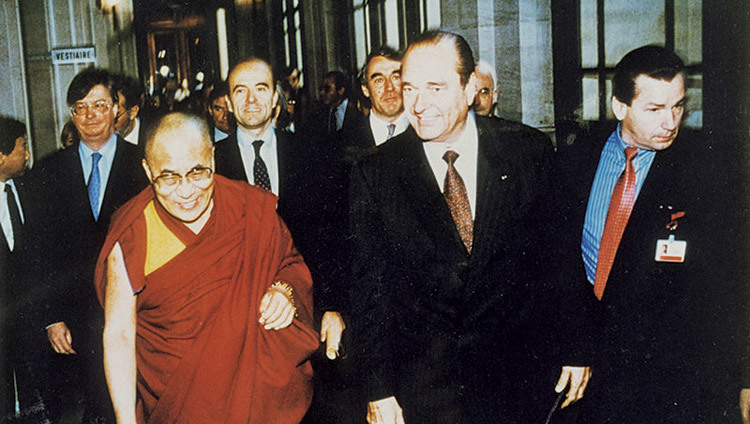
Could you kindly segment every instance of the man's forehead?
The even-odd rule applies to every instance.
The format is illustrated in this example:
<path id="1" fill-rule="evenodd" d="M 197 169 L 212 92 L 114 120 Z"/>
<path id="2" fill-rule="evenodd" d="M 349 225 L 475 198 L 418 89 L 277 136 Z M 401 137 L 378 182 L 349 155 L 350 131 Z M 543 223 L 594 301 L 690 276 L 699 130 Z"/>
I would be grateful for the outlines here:
<path id="1" fill-rule="evenodd" d="M 402 62 L 402 77 L 408 74 L 423 77 L 427 74 L 443 74 L 441 75 L 453 74 L 458 78 L 458 73 L 457 68 L 458 58 L 454 48 L 444 43 L 438 44 L 424 44 L 410 48 L 405 55 Z M 415 69 L 419 69 L 419 74 L 415 73 Z"/>
<path id="2" fill-rule="evenodd" d="M 225 100 L 224 96 L 219 96 L 221 97 L 218 97 L 211 102 L 211 105 L 217 107 L 226 107 L 227 105 L 226 98 Z"/>
<path id="3" fill-rule="evenodd" d="M 84 98 L 78 100 L 79 102 L 85 99 L 89 99 L 93 98 L 98 99 L 108 99 L 112 97 L 109 89 L 105 86 L 101 84 L 97 84 L 91 88 Z"/>
<path id="4" fill-rule="evenodd" d="M 238 66 L 238 68 L 231 74 L 229 79 L 231 88 L 234 89 L 237 85 L 254 86 L 260 84 L 272 85 L 272 74 L 270 68 L 262 62 L 250 62 Z"/>
<path id="5" fill-rule="evenodd" d="M 391 59 L 384 56 L 374 56 L 368 64 L 367 73 L 368 78 L 376 73 L 384 73 L 384 71 L 388 71 L 389 74 L 401 70 L 401 62 L 397 60 Z"/>
<path id="6" fill-rule="evenodd" d="M 634 93 L 633 100 L 638 99 L 649 101 L 667 100 L 666 97 L 670 95 L 677 94 L 684 95 L 685 87 L 684 75 L 679 73 L 671 79 L 664 79 L 651 77 L 645 74 L 641 74 L 636 77 L 634 81 Z"/>
<path id="7" fill-rule="evenodd" d="M 477 72 L 476 75 L 477 76 L 478 86 L 482 87 L 493 88 L 494 84 L 494 82 L 491 75 L 483 73 Z"/>

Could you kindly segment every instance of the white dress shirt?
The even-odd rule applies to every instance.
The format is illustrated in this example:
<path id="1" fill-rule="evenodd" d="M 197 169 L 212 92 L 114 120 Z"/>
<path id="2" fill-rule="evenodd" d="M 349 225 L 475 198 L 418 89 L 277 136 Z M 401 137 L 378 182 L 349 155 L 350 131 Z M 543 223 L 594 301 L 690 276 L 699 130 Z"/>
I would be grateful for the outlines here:
<path id="1" fill-rule="evenodd" d="M 4 182 L 0 181 L 0 225 L 1 227 L 10 250 L 13 251 L 14 247 L 14 237 L 11 219 L 7 201 L 7 195 L 5 191 L 6 184 L 10 186 L 14 194 L 22 224 L 25 222 L 24 214 L 22 209 L 18 192 L 14 184 L 12 178 Z"/>
<path id="2" fill-rule="evenodd" d="M 475 218 L 476 208 L 477 174 L 478 142 L 478 134 L 474 114 L 471 110 L 467 117 L 464 130 L 457 140 L 451 143 L 439 142 L 426 142 L 422 143 L 426 155 L 437 183 L 441 190 L 444 191 L 444 183 L 448 165 L 442 158 L 446 151 L 452 150 L 460 154 L 454 164 L 465 185 L 471 208 L 472 218 Z"/>
<path id="3" fill-rule="evenodd" d="M 376 116 L 374 112 L 369 113 L 369 123 L 376 145 L 382 145 L 388 138 L 388 126 L 390 123 Z M 408 117 L 404 111 L 393 123 L 395 125 L 394 137 L 404 132 L 408 128 L 409 124 Z"/>
<path id="4" fill-rule="evenodd" d="M 117 134 L 113 134 L 109 141 L 97 151 L 102 156 L 98 163 L 98 168 L 100 179 L 100 186 L 98 204 L 97 210 L 101 210 L 101 206 L 106 189 L 116 150 L 117 142 Z M 85 185 L 88 186 L 88 181 L 90 177 L 92 169 L 92 155 L 95 151 L 88 147 L 82 140 L 79 144 L 79 153 Z"/>
<path id="5" fill-rule="evenodd" d="M 135 118 L 135 124 L 132 130 L 128 135 L 123 137 L 125 141 L 126 141 L 134 145 L 138 145 L 140 141 L 139 138 L 141 123 L 139 118 Z"/>
<path id="6" fill-rule="evenodd" d="M 279 192 L 278 158 L 277 149 L 277 140 L 274 125 L 270 125 L 260 138 L 256 138 L 246 130 L 241 127 L 237 128 L 237 137 L 243 164 L 249 183 L 255 184 L 253 169 L 255 157 L 255 152 L 252 142 L 259 139 L 264 141 L 260 149 L 260 154 L 266 166 L 269 176 L 272 192 L 278 196 Z"/>

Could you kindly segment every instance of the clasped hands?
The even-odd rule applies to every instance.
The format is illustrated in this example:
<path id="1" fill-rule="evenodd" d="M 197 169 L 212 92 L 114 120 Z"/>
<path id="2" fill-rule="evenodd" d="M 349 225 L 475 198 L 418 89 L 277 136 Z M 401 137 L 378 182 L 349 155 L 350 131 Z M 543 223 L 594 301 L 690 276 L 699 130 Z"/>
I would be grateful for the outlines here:
<path id="1" fill-rule="evenodd" d="M 259 322 L 265 330 L 281 330 L 291 325 L 296 314 L 296 309 L 289 285 L 276 283 L 269 287 L 261 300 L 259 310 L 260 315 Z"/>

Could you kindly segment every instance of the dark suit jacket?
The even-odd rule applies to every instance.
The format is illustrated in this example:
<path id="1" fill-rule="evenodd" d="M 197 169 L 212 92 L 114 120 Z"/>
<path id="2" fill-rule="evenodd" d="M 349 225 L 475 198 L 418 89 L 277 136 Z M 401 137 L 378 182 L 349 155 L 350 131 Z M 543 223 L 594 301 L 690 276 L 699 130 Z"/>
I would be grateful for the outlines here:
<path id="1" fill-rule="evenodd" d="M 108 229 L 110 218 L 117 208 L 143 189 L 148 184 L 138 156 L 138 148 L 118 137 L 115 155 L 102 202 L 98 221 L 94 220 L 91 210 L 77 143 L 64 150 L 56 152 L 37 163 L 25 182 L 25 186 L 33 196 L 27 210 L 27 220 L 32 281 L 46 288 L 46 296 L 36 304 L 37 324 L 43 332 L 44 326 L 61 321 L 66 322 L 74 337 L 74 347 L 79 353 L 86 349 L 100 350 L 103 312 L 98 303 L 93 286 L 94 266 Z"/>
<path id="2" fill-rule="evenodd" d="M 336 244 L 339 240 L 330 232 L 345 224 L 335 222 L 342 219 L 340 212 L 341 207 L 335 204 L 335 193 L 341 190 L 338 184 L 342 180 L 331 172 L 335 167 L 329 166 L 330 156 L 320 154 L 309 144 L 309 140 L 296 137 L 292 134 L 277 130 L 277 155 L 279 170 L 279 195 L 278 212 L 290 230 L 294 239 L 295 245 L 302 254 L 313 275 L 315 294 L 316 311 L 319 315 L 326 310 L 341 310 L 348 302 L 348 293 L 343 293 L 327 285 L 327 281 L 338 281 L 337 277 L 342 273 L 341 265 L 334 257 L 342 246 Z M 236 133 L 215 146 L 216 173 L 237 180 L 249 181 L 243 165 Z"/>
<path id="3" fill-rule="evenodd" d="M 19 355 L 22 344 L 18 337 L 20 332 L 28 323 L 23 315 L 26 300 L 23 296 L 23 289 L 27 283 L 24 274 L 26 270 L 24 256 L 26 241 L 26 225 L 22 225 L 21 230 L 14 234 L 14 250 L 11 252 L 3 231 L 0 231 L 0 354 L 4 358 L 2 366 L 16 365 L 18 360 L 22 359 Z M 14 184 L 18 193 L 18 198 L 25 216 L 28 196 L 24 189 L 21 178 L 13 178 Z"/>
<path id="4" fill-rule="evenodd" d="M 720 262 L 714 261 L 716 243 L 720 243 L 721 231 L 717 232 L 707 192 L 706 176 L 700 172 L 708 166 L 707 156 L 699 154 L 702 147 L 699 141 L 681 136 L 666 150 L 657 152 L 635 204 L 617 252 L 602 300 L 598 302 L 597 320 L 601 325 L 597 328 L 599 359 L 596 363 L 593 383 L 582 404 L 584 421 L 593 423 L 604 422 L 609 419 L 613 422 L 707 422 L 698 417 L 703 376 L 700 372 L 706 343 L 710 344 L 709 330 L 704 326 L 712 305 L 709 291 L 722 285 L 715 278 L 722 274 Z M 593 288 L 586 278 L 581 257 L 581 236 L 589 195 L 603 145 L 601 137 L 597 142 L 584 144 L 562 156 L 563 193 L 569 195 L 562 212 L 571 224 L 571 231 L 560 242 L 560 256 L 568 255 L 567 262 L 577 263 L 578 281 L 593 293 Z M 674 234 L 676 239 L 688 242 L 685 263 L 655 262 L 656 240 L 669 238 L 668 225 L 672 213 L 685 212 Z"/>
<path id="5" fill-rule="evenodd" d="M 555 382 L 541 383 L 528 376 L 546 364 L 536 364 L 534 369 L 525 368 L 540 353 L 526 342 L 541 324 L 536 318 L 537 304 L 553 291 L 535 276 L 533 256 L 544 219 L 537 214 L 546 199 L 551 167 L 552 146 L 546 136 L 524 125 L 477 117 L 478 139 L 478 180 L 473 253 L 467 254 L 416 133 L 410 129 L 377 148 L 375 154 L 366 157 L 352 170 L 351 221 L 354 240 L 353 287 L 355 336 L 370 401 L 394 395 L 404 409 L 406 422 L 497 422 L 499 415 L 511 422 L 519 422 L 524 409 L 548 409 L 552 404 L 537 404 L 533 394 L 546 390 L 538 385 L 527 391 L 527 385 L 546 384 L 550 394 Z"/>

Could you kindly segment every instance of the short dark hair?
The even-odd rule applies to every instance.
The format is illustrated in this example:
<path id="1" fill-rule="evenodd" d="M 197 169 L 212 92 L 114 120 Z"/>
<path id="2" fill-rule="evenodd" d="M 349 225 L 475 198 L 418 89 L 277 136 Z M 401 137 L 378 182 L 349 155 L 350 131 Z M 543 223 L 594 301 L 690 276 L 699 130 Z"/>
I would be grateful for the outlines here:
<path id="1" fill-rule="evenodd" d="M 648 45 L 633 50 L 625 55 L 616 66 L 612 83 L 613 96 L 626 105 L 630 105 L 635 95 L 635 80 L 641 75 L 645 75 L 651 78 L 668 81 L 674 79 L 676 75 L 685 73 L 685 66 L 683 61 L 673 52 L 663 47 L 654 45 Z"/>
<path id="2" fill-rule="evenodd" d="M 208 99 L 208 103 L 209 107 L 213 102 L 215 100 L 226 95 L 229 95 L 229 84 L 225 81 L 219 81 L 214 84 L 213 88 L 210 92 Z"/>
<path id="3" fill-rule="evenodd" d="M 405 55 L 412 49 L 418 46 L 425 45 L 437 45 L 444 42 L 450 43 L 454 48 L 457 55 L 457 71 L 459 75 L 462 87 L 466 85 L 475 69 L 475 62 L 471 48 L 465 39 L 460 35 L 446 31 L 436 30 L 428 30 L 417 37 L 409 46 Z"/>
<path id="4" fill-rule="evenodd" d="M 136 78 L 124 75 L 116 75 L 113 77 L 114 83 L 114 91 L 119 95 L 121 93 L 125 99 L 125 107 L 129 109 L 137 105 L 142 107 L 145 93 L 144 88 Z"/>
<path id="5" fill-rule="evenodd" d="M 328 72 L 324 76 L 324 80 L 329 78 L 333 79 L 336 86 L 337 91 L 342 88 L 345 88 L 343 98 L 349 98 L 350 92 L 350 80 L 348 76 L 344 73 L 340 71 L 333 70 Z"/>
<path id="6" fill-rule="evenodd" d="M 13 118 L 5 116 L 0 116 L 0 153 L 7 155 L 11 153 L 14 150 L 17 139 L 27 134 L 26 126 L 21 122 Z"/>
<path id="7" fill-rule="evenodd" d="M 74 104 L 87 96 L 91 89 L 98 85 L 104 85 L 109 91 L 111 96 L 112 102 L 116 104 L 118 100 L 117 92 L 114 88 L 113 79 L 110 73 L 106 69 L 96 68 L 92 66 L 85 69 L 78 73 L 73 79 L 68 89 L 66 99 L 69 106 L 73 106 Z"/>
<path id="8" fill-rule="evenodd" d="M 368 55 L 361 69 L 359 74 L 359 78 L 360 84 L 365 85 L 367 82 L 367 71 L 370 63 L 373 58 L 378 57 L 383 57 L 387 59 L 400 62 L 403 58 L 403 54 L 399 51 L 398 51 L 387 45 L 382 45 L 371 51 Z"/>

